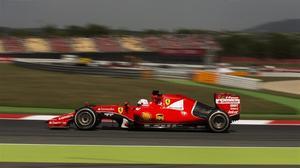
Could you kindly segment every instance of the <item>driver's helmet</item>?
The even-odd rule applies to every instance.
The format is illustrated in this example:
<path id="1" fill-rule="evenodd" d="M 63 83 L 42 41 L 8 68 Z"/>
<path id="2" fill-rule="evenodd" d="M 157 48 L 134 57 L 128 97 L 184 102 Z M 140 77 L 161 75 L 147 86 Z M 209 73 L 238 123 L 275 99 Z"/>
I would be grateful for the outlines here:
<path id="1" fill-rule="evenodd" d="M 147 99 L 140 99 L 137 103 L 138 106 L 147 106 L 149 104 Z"/>

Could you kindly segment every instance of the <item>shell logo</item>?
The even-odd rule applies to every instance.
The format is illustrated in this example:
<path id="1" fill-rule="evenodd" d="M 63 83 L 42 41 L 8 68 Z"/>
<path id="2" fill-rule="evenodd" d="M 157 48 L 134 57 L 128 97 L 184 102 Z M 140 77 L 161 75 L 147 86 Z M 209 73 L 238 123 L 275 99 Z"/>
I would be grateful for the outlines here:
<path id="1" fill-rule="evenodd" d="M 164 115 L 162 114 L 156 114 L 156 120 L 159 121 L 164 121 Z"/>
<path id="2" fill-rule="evenodd" d="M 171 101 L 170 99 L 166 99 L 165 102 L 166 105 L 170 105 Z"/>
<path id="3" fill-rule="evenodd" d="M 147 120 L 146 121 L 151 119 L 151 114 L 147 112 L 142 112 L 141 116 L 143 120 Z"/>
<path id="4" fill-rule="evenodd" d="M 124 110 L 123 107 L 118 107 L 118 113 L 122 114 Z"/>

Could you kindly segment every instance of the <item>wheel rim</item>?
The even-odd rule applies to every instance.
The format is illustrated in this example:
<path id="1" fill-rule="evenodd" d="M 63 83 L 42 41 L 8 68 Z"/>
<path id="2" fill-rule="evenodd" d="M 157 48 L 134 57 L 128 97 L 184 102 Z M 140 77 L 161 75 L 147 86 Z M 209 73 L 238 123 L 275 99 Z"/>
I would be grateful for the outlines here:
<path id="1" fill-rule="evenodd" d="M 212 124 L 214 128 L 219 130 L 224 128 L 226 126 L 227 122 L 225 116 L 221 115 L 222 114 L 218 114 L 214 116 L 212 120 L 213 121 Z"/>
<path id="2" fill-rule="evenodd" d="M 87 126 L 91 124 L 93 122 L 93 118 L 91 114 L 88 112 L 83 112 L 79 114 L 78 119 L 79 124 L 83 126 Z"/>

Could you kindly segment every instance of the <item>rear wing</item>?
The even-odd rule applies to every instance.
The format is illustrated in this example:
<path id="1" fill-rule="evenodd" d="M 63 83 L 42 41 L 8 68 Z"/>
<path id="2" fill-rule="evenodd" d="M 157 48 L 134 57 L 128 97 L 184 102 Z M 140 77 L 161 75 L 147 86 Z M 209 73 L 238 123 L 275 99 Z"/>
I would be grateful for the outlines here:
<path id="1" fill-rule="evenodd" d="M 235 95 L 230 93 L 216 93 L 215 92 L 214 97 L 215 106 L 219 109 L 227 113 L 230 117 L 233 116 L 238 115 L 240 112 L 240 96 Z"/>

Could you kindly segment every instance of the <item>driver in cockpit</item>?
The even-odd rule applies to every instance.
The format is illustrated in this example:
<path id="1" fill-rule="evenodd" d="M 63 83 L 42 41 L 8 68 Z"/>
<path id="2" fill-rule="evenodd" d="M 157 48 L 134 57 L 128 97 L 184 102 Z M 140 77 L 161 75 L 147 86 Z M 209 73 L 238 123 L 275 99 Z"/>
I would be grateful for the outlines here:
<path id="1" fill-rule="evenodd" d="M 152 97 L 151 95 L 152 102 L 150 103 L 153 103 L 157 105 L 162 105 L 162 94 L 160 94 L 158 90 L 153 90 L 152 93 Z"/>
<path id="2" fill-rule="evenodd" d="M 162 94 L 160 94 L 158 90 L 153 90 L 152 93 L 151 100 L 153 100 L 149 103 L 147 99 L 141 99 L 137 102 L 137 106 L 143 106 L 156 105 L 160 105 L 158 106 L 162 105 Z"/>

